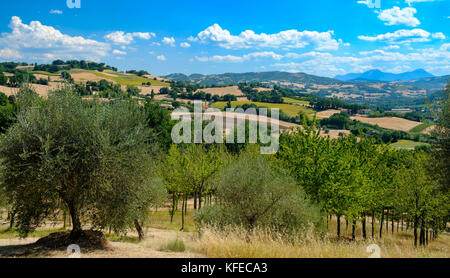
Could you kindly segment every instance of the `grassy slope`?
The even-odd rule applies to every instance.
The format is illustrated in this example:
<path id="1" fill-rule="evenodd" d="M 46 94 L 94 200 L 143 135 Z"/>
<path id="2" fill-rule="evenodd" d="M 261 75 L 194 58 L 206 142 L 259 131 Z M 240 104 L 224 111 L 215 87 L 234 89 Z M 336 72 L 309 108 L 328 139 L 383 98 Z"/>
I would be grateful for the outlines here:
<path id="1" fill-rule="evenodd" d="M 417 142 L 409 140 L 399 140 L 398 142 L 391 144 L 392 147 L 402 149 L 413 149 L 418 146 L 428 146 L 429 144 L 421 142 Z"/>
<path id="2" fill-rule="evenodd" d="M 432 122 L 424 122 L 426 123 L 422 123 L 422 124 L 415 127 L 410 130 L 409 132 L 416 133 L 420 133 L 429 127 L 435 124 Z"/>
<path id="3" fill-rule="evenodd" d="M 50 76 L 60 76 L 60 75 L 59 71 L 58 73 L 51 73 L 44 71 L 30 71 L 31 74 L 38 74 Z"/>
<path id="4" fill-rule="evenodd" d="M 151 83 L 152 86 L 169 86 L 169 84 L 158 80 L 154 80 L 134 75 L 123 74 L 115 72 L 108 72 L 108 74 L 106 74 L 96 71 L 87 71 L 94 74 L 99 77 L 112 80 L 122 85 L 142 85 L 142 83 L 152 82 Z"/>
<path id="5" fill-rule="evenodd" d="M 289 104 L 304 105 L 309 105 L 309 102 L 308 101 L 304 101 L 291 98 L 287 97 L 283 97 L 284 102 Z"/>
<path id="6" fill-rule="evenodd" d="M 106 71 L 103 73 L 98 71 L 90 70 L 77 69 L 73 69 L 68 72 L 88 72 L 94 74 L 99 77 L 107 79 L 112 80 L 122 85 L 141 85 L 150 81 L 152 86 L 169 86 L 170 84 L 162 81 L 150 79 L 134 75 L 130 75 L 112 71 Z M 50 76 L 60 76 L 61 72 L 55 73 L 51 73 L 43 71 L 32 71 L 29 73 L 36 74 L 40 74 Z"/>

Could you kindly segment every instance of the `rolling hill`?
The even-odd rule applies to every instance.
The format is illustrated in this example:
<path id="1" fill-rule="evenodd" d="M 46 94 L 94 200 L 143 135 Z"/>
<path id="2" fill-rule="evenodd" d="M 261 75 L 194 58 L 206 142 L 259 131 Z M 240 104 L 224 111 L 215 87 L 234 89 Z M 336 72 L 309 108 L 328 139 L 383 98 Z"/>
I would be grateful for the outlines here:
<path id="1" fill-rule="evenodd" d="M 357 82 L 347 81 L 301 73 L 293 73 L 276 71 L 262 72 L 235 73 L 215 74 L 207 75 L 197 74 L 187 75 L 179 73 L 164 76 L 164 78 L 176 81 L 189 82 L 212 86 L 235 85 L 241 82 L 259 82 L 268 85 L 277 85 L 291 89 L 298 92 L 317 95 L 323 97 L 334 97 L 358 103 L 380 105 L 396 103 L 398 105 L 412 105 L 418 100 L 424 100 L 433 94 L 445 87 L 446 81 L 449 76 L 435 77 L 421 69 L 413 72 L 396 75 L 385 73 L 372 71 L 371 78 L 386 79 L 409 79 L 398 81 L 375 81 L 366 79 L 356 76 L 350 76 L 349 78 L 358 77 Z M 427 77 L 416 79 L 420 76 L 427 76 Z M 409 78 L 417 78 L 412 80 Z"/>
<path id="2" fill-rule="evenodd" d="M 406 72 L 397 74 L 384 72 L 375 69 L 361 73 L 351 73 L 344 75 L 338 75 L 334 78 L 343 81 L 352 81 L 356 82 L 361 81 L 380 81 L 385 82 L 414 80 L 424 78 L 430 78 L 435 76 L 431 74 L 422 69 L 418 69 L 414 71 L 410 72 Z"/>
<path id="3" fill-rule="evenodd" d="M 237 73 L 211 74 L 212 75 L 193 74 L 188 76 L 180 73 L 177 73 L 164 76 L 164 78 L 179 81 L 197 83 L 210 86 L 213 85 L 235 85 L 241 82 L 259 82 L 263 83 L 267 82 L 271 83 L 276 82 L 293 83 L 316 84 L 326 85 L 337 84 L 341 84 L 346 83 L 335 79 L 306 74 L 307 73 L 294 73 L 275 71 L 270 71 L 266 72 L 259 72 Z"/>

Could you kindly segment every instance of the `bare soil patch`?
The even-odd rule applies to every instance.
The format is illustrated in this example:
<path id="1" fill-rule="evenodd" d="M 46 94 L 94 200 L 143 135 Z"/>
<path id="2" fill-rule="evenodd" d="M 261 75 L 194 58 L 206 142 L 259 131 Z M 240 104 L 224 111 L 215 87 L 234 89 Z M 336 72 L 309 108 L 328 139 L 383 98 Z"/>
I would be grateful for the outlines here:
<path id="1" fill-rule="evenodd" d="M 72 72 L 71 75 L 75 82 L 79 82 L 94 81 L 96 82 L 101 80 L 104 79 L 110 82 L 116 83 L 116 82 L 110 79 L 106 79 L 108 78 L 98 76 L 92 73 L 86 72 Z"/>
<path id="2" fill-rule="evenodd" d="M 50 82 L 48 86 L 44 85 L 36 84 L 32 84 L 33 89 L 37 92 L 36 93 L 43 97 L 47 97 L 50 90 L 54 90 L 58 88 L 61 84 L 62 83 L 54 82 Z M 16 95 L 20 89 L 21 88 L 12 88 L 4 86 L 0 86 L 0 92 L 4 93 L 8 96 L 12 95 Z"/>
<path id="3" fill-rule="evenodd" d="M 395 117 L 389 117 L 371 118 L 359 116 L 353 116 L 355 117 L 351 117 L 351 119 L 361 121 L 361 122 L 380 126 L 380 127 L 389 129 L 405 131 L 406 132 L 417 126 L 421 124 L 420 122 L 412 121 L 406 119 Z"/>
<path id="4" fill-rule="evenodd" d="M 342 133 L 345 136 L 350 134 L 352 133 L 348 130 L 332 130 L 334 129 L 330 130 L 326 134 L 323 130 L 321 133 L 321 136 L 326 137 L 330 137 L 330 139 L 338 139 Z"/>
<path id="5" fill-rule="evenodd" d="M 211 93 L 209 94 L 214 95 L 223 96 L 228 94 L 238 96 L 243 96 L 243 93 L 239 90 L 238 86 L 231 86 L 227 87 L 222 87 L 212 88 L 200 89 L 195 92 L 197 92 L 202 91 L 206 93 Z"/>
<path id="6" fill-rule="evenodd" d="M 328 118 L 335 114 L 337 114 L 341 112 L 340 110 L 332 109 L 328 110 L 326 110 L 318 112 L 317 112 L 316 116 L 319 118 Z"/>
<path id="7" fill-rule="evenodd" d="M 167 86 L 139 86 L 137 87 L 141 90 L 141 94 L 146 95 L 150 95 L 152 90 L 153 90 L 155 94 L 159 94 L 160 90 Z"/>

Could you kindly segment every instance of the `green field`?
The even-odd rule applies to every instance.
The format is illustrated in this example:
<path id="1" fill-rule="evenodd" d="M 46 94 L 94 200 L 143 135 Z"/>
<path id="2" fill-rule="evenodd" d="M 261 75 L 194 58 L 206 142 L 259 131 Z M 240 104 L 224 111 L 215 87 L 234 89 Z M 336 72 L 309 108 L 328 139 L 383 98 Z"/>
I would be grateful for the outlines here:
<path id="1" fill-rule="evenodd" d="M 122 85 L 142 85 L 142 83 L 152 82 L 151 83 L 152 86 L 169 86 L 169 84 L 165 82 L 160 81 L 142 77 L 134 75 L 128 75 L 120 73 L 110 71 L 106 74 L 96 71 L 87 71 L 94 74 L 99 77 L 112 80 Z"/>
<path id="2" fill-rule="evenodd" d="M 60 76 L 60 73 L 51 73 L 44 71 L 30 71 L 31 74 L 38 74 L 50 76 Z"/>
<path id="3" fill-rule="evenodd" d="M 412 140 L 399 140 L 399 141 L 390 145 L 392 147 L 400 149 L 415 149 L 415 147 L 422 146 L 429 146 L 429 144 L 427 143 L 411 141 Z"/>
<path id="4" fill-rule="evenodd" d="M 410 130 L 411 133 L 420 133 L 426 129 L 427 128 L 434 125 L 434 123 L 432 122 L 426 122 L 424 123 L 423 123 L 415 127 Z"/>
<path id="5" fill-rule="evenodd" d="M 309 105 L 309 102 L 308 101 L 304 101 L 291 98 L 287 97 L 283 97 L 283 101 L 286 103 L 290 104 L 303 105 Z"/>
<path id="6" fill-rule="evenodd" d="M 110 71 L 109 70 L 104 73 L 97 71 L 91 70 L 73 69 L 68 72 L 78 73 L 81 72 L 88 72 L 93 74 L 99 77 L 107 79 L 112 80 L 122 85 L 141 85 L 150 81 L 152 86 L 169 86 L 169 84 L 165 82 L 160 81 L 142 77 L 134 75 L 128 75 L 121 73 Z M 50 76 L 60 76 L 60 73 L 51 73 L 43 71 L 30 71 L 30 73 L 35 74 L 40 74 Z"/>
<path id="7" fill-rule="evenodd" d="M 286 114 L 292 117 L 298 116 L 299 112 L 302 111 L 309 115 L 314 115 L 315 111 L 311 109 L 306 108 L 302 106 L 293 104 L 289 104 L 267 103 L 259 102 L 245 101 L 232 101 L 230 105 L 234 108 L 239 105 L 241 106 L 245 104 L 254 104 L 259 107 L 276 108 L 280 109 L 282 111 Z M 227 102 L 217 102 L 212 105 L 212 107 L 213 107 L 221 109 L 225 108 L 227 106 Z"/>

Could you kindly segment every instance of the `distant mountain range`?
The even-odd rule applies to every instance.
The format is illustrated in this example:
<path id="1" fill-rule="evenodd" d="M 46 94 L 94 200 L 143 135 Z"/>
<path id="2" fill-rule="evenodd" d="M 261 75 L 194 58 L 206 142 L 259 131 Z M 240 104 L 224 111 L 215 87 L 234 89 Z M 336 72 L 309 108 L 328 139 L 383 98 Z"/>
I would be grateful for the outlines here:
<path id="1" fill-rule="evenodd" d="M 433 77 L 435 76 L 422 69 L 418 69 L 414 71 L 410 72 L 406 72 L 397 74 L 384 72 L 374 69 L 376 70 L 372 70 L 361 73 L 351 73 L 344 75 L 338 75 L 334 78 L 343 81 L 351 81 L 355 82 L 360 81 L 379 81 L 383 82 L 400 81 L 406 81 Z"/>

